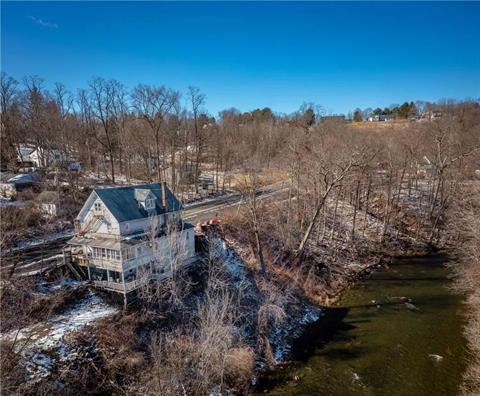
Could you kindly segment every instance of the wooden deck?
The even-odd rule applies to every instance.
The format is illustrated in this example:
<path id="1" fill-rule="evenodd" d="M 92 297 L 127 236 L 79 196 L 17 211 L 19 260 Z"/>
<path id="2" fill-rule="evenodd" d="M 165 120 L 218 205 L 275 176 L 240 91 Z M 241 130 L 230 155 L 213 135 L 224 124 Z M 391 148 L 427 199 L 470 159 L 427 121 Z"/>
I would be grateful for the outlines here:
<path id="1" fill-rule="evenodd" d="M 151 281 L 162 281 L 166 280 L 170 278 L 170 273 L 165 273 L 161 274 L 150 274 L 142 279 L 139 279 L 123 283 L 122 282 L 106 281 L 93 281 L 93 286 L 105 290 L 126 294 L 138 289 L 146 284 Z M 196 255 L 189 259 L 183 264 L 182 269 L 188 268 L 194 265 L 199 259 L 198 255 Z"/>

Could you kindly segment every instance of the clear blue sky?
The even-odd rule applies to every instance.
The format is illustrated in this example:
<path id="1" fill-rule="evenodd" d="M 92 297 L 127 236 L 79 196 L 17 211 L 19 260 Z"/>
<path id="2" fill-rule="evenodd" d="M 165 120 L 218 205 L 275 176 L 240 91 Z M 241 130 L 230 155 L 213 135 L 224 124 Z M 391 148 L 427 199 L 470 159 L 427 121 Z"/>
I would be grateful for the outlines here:
<path id="1" fill-rule="evenodd" d="M 114 77 L 131 87 L 140 82 L 165 85 L 185 92 L 188 85 L 196 85 L 207 95 L 207 109 L 215 116 L 219 110 L 234 106 L 244 111 L 266 106 L 276 111 L 289 113 L 298 109 L 302 102 L 314 102 L 323 106 L 330 113 L 348 112 L 356 107 L 382 107 L 408 100 L 435 100 L 446 97 L 459 99 L 480 97 L 480 3 L 345 3 L 273 3 L 251 3 L 65 2 L 2 2 L 1 29 L 1 69 L 18 79 L 25 75 L 35 74 L 44 78 L 48 86 L 57 81 L 65 83 L 70 90 L 85 87 L 92 76 Z"/>

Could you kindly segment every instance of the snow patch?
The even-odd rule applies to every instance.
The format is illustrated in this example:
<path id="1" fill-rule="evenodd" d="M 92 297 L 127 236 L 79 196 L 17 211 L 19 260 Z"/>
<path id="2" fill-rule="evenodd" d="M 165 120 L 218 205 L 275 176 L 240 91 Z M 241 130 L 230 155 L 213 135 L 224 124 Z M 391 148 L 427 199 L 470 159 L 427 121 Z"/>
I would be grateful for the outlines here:
<path id="1" fill-rule="evenodd" d="M 219 238 L 213 238 L 210 247 L 210 251 L 213 259 L 217 259 L 223 264 L 234 281 L 234 285 L 237 287 L 250 285 L 252 283 L 247 278 L 248 271 L 242 259 L 236 254 L 235 250 L 230 248 L 227 243 L 227 242 Z"/>
<path id="2" fill-rule="evenodd" d="M 70 349 L 65 342 L 65 336 L 74 331 L 78 331 L 100 319 L 105 318 L 117 312 L 117 309 L 107 304 L 98 296 L 91 292 L 87 296 L 59 315 L 40 323 L 35 324 L 20 330 L 16 330 L 5 334 L 0 334 L 0 339 L 15 341 L 15 347 L 23 356 L 25 363 L 25 367 L 27 374 L 27 379 L 32 380 L 37 380 L 49 376 L 55 364 L 55 359 L 52 357 L 57 353 L 59 361 L 68 361 L 75 357 Z M 62 285 L 55 285 L 54 288 Z M 65 281 L 65 283 L 70 283 L 70 281 Z"/>
<path id="3" fill-rule="evenodd" d="M 107 304 L 98 296 L 90 292 L 88 295 L 63 313 L 52 318 L 44 322 L 34 324 L 19 331 L 15 330 L 5 334 L 0 335 L 1 339 L 16 340 L 16 345 L 20 348 L 27 350 L 34 349 L 48 350 L 52 348 L 59 347 L 63 342 L 65 335 L 71 332 L 80 330 L 98 320 L 114 314 L 119 310 Z"/>
<path id="4" fill-rule="evenodd" d="M 10 249 L 6 249 L 3 253 L 9 253 L 21 251 L 30 248 L 41 245 L 58 240 L 68 238 L 73 236 L 73 230 L 67 229 L 56 233 L 47 234 L 40 237 L 23 240 L 18 243 L 16 247 Z"/>

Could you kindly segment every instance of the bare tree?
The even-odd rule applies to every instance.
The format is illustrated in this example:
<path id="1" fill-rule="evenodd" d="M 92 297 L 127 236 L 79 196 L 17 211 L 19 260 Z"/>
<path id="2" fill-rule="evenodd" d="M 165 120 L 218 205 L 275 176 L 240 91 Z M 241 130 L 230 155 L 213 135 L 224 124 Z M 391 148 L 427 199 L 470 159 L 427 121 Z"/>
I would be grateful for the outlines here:
<path id="1" fill-rule="evenodd" d="M 15 147 L 15 143 L 19 140 L 19 134 L 21 119 L 17 103 L 18 99 L 18 83 L 16 80 L 2 72 L 0 78 L 0 112 L 1 116 L 0 123 L 1 150 L 0 155 L 0 162 L 3 164 L 14 164 L 18 148 Z"/>
<path id="2" fill-rule="evenodd" d="M 337 137 L 330 134 L 325 134 L 320 137 L 315 148 L 312 152 L 312 156 L 315 160 L 314 168 L 317 176 L 320 178 L 320 189 L 321 193 L 317 199 L 315 210 L 296 252 L 297 260 L 303 256 L 306 244 L 310 238 L 314 227 L 325 203 L 332 190 L 336 187 L 355 169 L 373 159 L 374 155 L 364 146 L 355 147 L 345 142 L 339 142 Z"/>
<path id="3" fill-rule="evenodd" d="M 190 288 L 190 283 L 186 277 L 184 265 L 188 257 L 188 252 L 186 245 L 185 233 L 183 233 L 182 225 L 173 221 L 164 221 L 158 216 L 151 216 L 148 227 L 146 230 L 146 240 L 143 248 L 151 254 L 152 259 L 148 267 L 144 268 L 138 277 L 143 286 L 140 290 L 140 297 L 151 306 L 158 307 L 164 307 L 168 311 L 174 311 L 183 307 L 185 297 L 187 296 Z"/>
<path id="4" fill-rule="evenodd" d="M 260 235 L 260 225 L 257 197 L 259 185 L 258 180 L 258 176 L 255 170 L 250 169 L 248 173 L 239 184 L 238 188 L 242 196 L 243 201 L 249 213 L 249 222 L 255 238 L 255 248 L 261 273 L 266 275 L 266 267 Z"/>
<path id="5" fill-rule="evenodd" d="M 157 177 L 158 181 L 162 181 L 162 165 L 164 165 L 165 148 L 161 139 L 162 128 L 168 114 L 177 103 L 180 95 L 178 92 L 168 89 L 163 86 L 156 87 L 140 84 L 133 89 L 132 95 L 133 105 L 138 117 L 142 118 L 148 125 L 152 134 L 155 146 L 155 156 L 157 172 Z"/>
<path id="6" fill-rule="evenodd" d="M 124 92 L 125 88 L 121 83 L 113 79 L 108 80 L 98 77 L 92 80 L 89 85 L 90 93 L 90 110 L 98 123 L 95 123 L 95 138 L 105 150 L 110 163 L 110 171 L 112 182 L 115 183 L 115 158 L 119 144 L 119 140 L 118 142 L 120 125 L 124 116 L 122 101 L 125 95 Z"/>
<path id="7" fill-rule="evenodd" d="M 193 116 L 194 136 L 195 157 L 194 168 L 194 179 L 195 191 L 198 195 L 198 179 L 200 163 L 203 150 L 204 138 L 202 132 L 204 125 L 199 125 L 199 115 L 202 107 L 205 103 L 205 95 L 200 92 L 199 88 L 194 87 L 190 86 L 189 89 L 188 96 L 191 106 Z"/>

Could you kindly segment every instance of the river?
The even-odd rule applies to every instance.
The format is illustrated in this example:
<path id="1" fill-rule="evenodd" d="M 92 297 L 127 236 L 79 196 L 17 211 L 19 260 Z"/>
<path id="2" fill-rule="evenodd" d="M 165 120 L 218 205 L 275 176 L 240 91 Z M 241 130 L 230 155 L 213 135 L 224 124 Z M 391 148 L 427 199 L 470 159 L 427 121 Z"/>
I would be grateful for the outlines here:
<path id="1" fill-rule="evenodd" d="M 462 374 L 466 366 L 466 342 L 462 335 L 463 319 L 463 296 L 454 293 L 450 287 L 449 271 L 445 266 L 448 257 L 441 254 L 423 257 L 395 259 L 390 267 L 379 270 L 344 294 L 338 306 L 327 310 L 324 318 L 309 327 L 304 336 L 294 347 L 294 363 L 279 368 L 260 379 L 257 390 L 258 394 L 281 395 L 326 395 L 330 396 L 369 395 L 410 396 L 448 396 L 457 394 Z"/>

